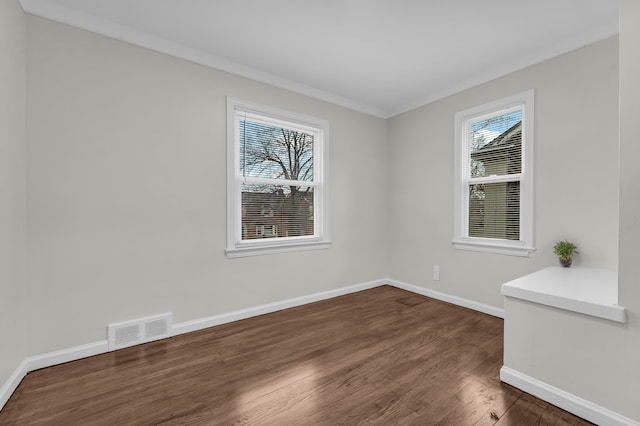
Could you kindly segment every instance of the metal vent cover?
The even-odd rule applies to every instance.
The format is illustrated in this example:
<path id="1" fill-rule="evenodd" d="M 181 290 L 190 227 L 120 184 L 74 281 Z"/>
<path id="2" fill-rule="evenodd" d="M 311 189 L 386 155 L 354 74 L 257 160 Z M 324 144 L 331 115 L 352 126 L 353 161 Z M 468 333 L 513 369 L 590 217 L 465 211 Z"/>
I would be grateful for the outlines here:
<path id="1" fill-rule="evenodd" d="M 109 324 L 107 332 L 108 336 L 108 346 L 110 351 L 119 349 L 171 336 L 172 312 L 123 322 Z"/>

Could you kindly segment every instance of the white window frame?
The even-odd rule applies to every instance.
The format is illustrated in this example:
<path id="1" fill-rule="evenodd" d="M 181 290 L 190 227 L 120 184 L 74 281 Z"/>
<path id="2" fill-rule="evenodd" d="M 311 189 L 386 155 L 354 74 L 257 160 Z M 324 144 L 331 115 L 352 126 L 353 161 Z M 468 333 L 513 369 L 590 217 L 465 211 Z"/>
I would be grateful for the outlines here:
<path id="1" fill-rule="evenodd" d="M 534 144 L 534 90 L 528 91 L 459 112 L 455 115 L 454 218 L 454 232 L 453 245 L 457 249 L 527 257 L 535 251 L 534 242 L 534 180 L 533 176 Z M 498 114 L 514 108 L 522 109 L 523 124 L 522 135 L 522 170 L 518 177 L 520 184 L 519 240 L 469 237 L 468 225 L 469 221 L 470 150 L 470 122 Z M 483 178 L 483 183 L 489 183 L 500 182 L 504 180 L 504 176 L 492 176 Z"/>
<path id="2" fill-rule="evenodd" d="M 271 107 L 227 97 L 227 241 L 226 256 L 230 258 L 297 251 L 325 249 L 330 247 L 329 231 L 328 178 L 327 174 L 328 166 L 329 125 L 328 121 Z M 242 240 L 242 222 L 241 189 L 243 178 L 240 174 L 240 153 L 238 117 L 245 112 L 251 114 L 257 114 L 266 121 L 276 125 L 290 124 L 297 128 L 312 130 L 315 134 L 314 141 L 314 225 L 314 234 L 309 236 L 282 237 L 247 240 Z"/>

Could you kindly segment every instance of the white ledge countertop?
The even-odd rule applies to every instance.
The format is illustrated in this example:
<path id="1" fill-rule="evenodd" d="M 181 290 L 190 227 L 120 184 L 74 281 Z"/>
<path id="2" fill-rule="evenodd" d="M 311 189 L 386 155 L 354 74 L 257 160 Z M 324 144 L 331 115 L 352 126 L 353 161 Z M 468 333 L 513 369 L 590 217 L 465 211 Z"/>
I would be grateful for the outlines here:
<path id="1" fill-rule="evenodd" d="M 626 319 L 626 313 L 624 308 L 618 305 L 618 275 L 616 271 L 576 267 L 567 268 L 559 266 L 552 266 L 502 284 L 501 292 L 503 296 L 511 297 L 614 321 L 624 323 Z"/>

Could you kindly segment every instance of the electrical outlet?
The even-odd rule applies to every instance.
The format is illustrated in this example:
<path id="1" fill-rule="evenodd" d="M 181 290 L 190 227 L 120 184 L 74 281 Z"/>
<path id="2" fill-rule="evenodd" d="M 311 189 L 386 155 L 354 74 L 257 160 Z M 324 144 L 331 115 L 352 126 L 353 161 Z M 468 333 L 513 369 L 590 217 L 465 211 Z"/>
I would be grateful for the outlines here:
<path id="1" fill-rule="evenodd" d="M 433 267 L 433 271 L 432 273 L 434 282 L 435 281 L 439 281 L 440 279 L 440 275 L 439 266 L 435 265 Z"/>

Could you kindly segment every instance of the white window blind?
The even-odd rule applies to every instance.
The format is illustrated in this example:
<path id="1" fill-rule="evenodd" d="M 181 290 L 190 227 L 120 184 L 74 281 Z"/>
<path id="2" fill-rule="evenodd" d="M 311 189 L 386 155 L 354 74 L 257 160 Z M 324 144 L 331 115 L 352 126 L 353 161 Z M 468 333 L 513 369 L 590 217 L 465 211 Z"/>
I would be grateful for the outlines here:
<path id="1" fill-rule="evenodd" d="M 470 237 L 516 240 L 520 239 L 520 180 L 522 176 L 522 109 L 518 108 L 512 111 L 502 111 L 488 117 L 470 120 L 467 137 L 469 148 L 466 153 L 469 166 L 468 175 L 469 212 L 468 217 L 468 232 Z"/>
<path id="2" fill-rule="evenodd" d="M 293 237 L 315 235 L 314 226 L 314 217 L 307 214 L 314 204 L 314 189 L 316 185 L 314 178 L 314 144 L 318 136 L 317 129 L 300 127 L 280 120 L 267 120 L 263 117 L 245 112 L 238 112 L 239 146 L 239 172 L 241 179 L 241 206 L 244 213 L 242 222 L 249 230 L 261 227 L 270 231 L 249 233 L 241 239 Z"/>

